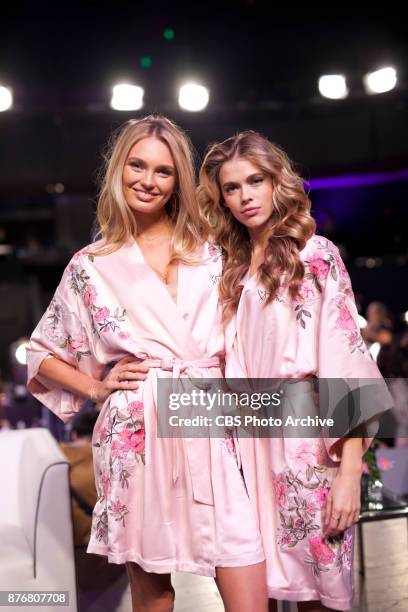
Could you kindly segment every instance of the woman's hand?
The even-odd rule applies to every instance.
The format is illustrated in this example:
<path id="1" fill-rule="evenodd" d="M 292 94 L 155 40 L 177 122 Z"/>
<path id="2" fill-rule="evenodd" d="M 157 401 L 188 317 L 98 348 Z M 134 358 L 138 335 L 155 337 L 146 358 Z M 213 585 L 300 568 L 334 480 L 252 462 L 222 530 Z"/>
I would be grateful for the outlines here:
<path id="1" fill-rule="evenodd" d="M 91 393 L 91 398 L 98 402 L 104 402 L 112 392 L 120 389 L 125 390 L 136 390 L 139 386 L 137 381 L 145 381 L 150 367 L 143 365 L 143 360 L 128 356 L 117 362 L 102 381 L 96 381 L 93 386 L 93 393 Z"/>
<path id="2" fill-rule="evenodd" d="M 360 484 L 361 478 L 361 469 L 356 469 L 343 472 L 339 469 L 327 497 L 327 502 L 323 537 L 333 536 L 337 535 L 358 521 L 359 517 L 361 504 L 360 500 L 361 492 Z"/>

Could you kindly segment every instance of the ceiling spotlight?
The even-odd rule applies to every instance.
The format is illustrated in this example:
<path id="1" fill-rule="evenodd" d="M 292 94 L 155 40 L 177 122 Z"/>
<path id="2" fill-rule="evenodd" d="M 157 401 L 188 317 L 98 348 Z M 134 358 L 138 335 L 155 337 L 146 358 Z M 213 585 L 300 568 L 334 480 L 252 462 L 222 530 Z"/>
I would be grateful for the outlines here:
<path id="1" fill-rule="evenodd" d="M 368 73 L 363 77 L 363 81 L 366 93 L 372 95 L 386 92 L 394 89 L 397 83 L 397 73 L 395 68 L 391 67 L 387 67 Z"/>
<path id="2" fill-rule="evenodd" d="M 326 98 L 333 99 L 343 99 L 347 97 L 349 92 L 347 85 L 345 76 L 340 74 L 334 74 L 330 75 L 324 75 L 319 78 L 318 85 L 319 91 L 322 96 Z"/>
<path id="3" fill-rule="evenodd" d="M 13 99 L 12 92 L 10 88 L 4 86 L 0 86 L 0 112 L 6 111 L 10 109 L 13 105 Z"/>
<path id="4" fill-rule="evenodd" d="M 169 41 L 174 39 L 175 37 L 175 31 L 171 28 L 166 28 L 163 32 L 163 37 L 167 40 Z"/>
<path id="5" fill-rule="evenodd" d="M 112 97 L 110 103 L 111 109 L 122 111 L 130 111 L 142 109 L 143 103 L 144 90 L 142 87 L 135 85 L 122 83 L 115 85 L 112 90 Z"/>
<path id="6" fill-rule="evenodd" d="M 147 69 L 151 67 L 153 62 L 152 63 L 152 58 L 149 56 L 142 56 L 140 59 L 140 64 L 142 68 Z"/>
<path id="7" fill-rule="evenodd" d="M 195 112 L 203 110 L 207 105 L 209 101 L 209 90 L 204 86 L 193 83 L 187 83 L 180 88 L 178 101 L 181 108 L 188 111 Z"/>

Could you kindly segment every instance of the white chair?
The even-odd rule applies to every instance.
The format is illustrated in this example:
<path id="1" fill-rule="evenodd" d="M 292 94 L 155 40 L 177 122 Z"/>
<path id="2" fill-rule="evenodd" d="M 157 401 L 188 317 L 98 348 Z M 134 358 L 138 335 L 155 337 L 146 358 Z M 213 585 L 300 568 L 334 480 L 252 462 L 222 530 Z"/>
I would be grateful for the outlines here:
<path id="1" fill-rule="evenodd" d="M 69 591 L 69 607 L 45 606 L 39 608 L 52 612 L 60 612 L 62 608 L 68 612 L 77 612 L 77 599 L 69 479 L 69 464 L 48 430 L 39 428 L 14 431 L 0 431 L 0 591 Z M 17 606 L 12 610 L 26 612 L 27 607 Z"/>

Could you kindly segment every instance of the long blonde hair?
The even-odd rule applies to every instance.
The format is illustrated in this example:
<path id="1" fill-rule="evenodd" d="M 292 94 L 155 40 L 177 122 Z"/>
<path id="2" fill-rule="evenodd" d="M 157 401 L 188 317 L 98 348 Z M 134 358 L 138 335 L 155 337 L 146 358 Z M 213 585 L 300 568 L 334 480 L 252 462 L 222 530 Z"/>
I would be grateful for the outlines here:
<path id="1" fill-rule="evenodd" d="M 186 134 L 170 120 L 162 116 L 151 115 L 139 120 L 131 120 L 125 123 L 113 137 L 105 158 L 97 207 L 97 230 L 95 238 L 103 240 L 94 254 L 103 255 L 116 251 L 132 237 L 136 236 L 137 228 L 134 216 L 124 197 L 122 182 L 123 169 L 130 150 L 138 142 L 144 138 L 153 136 L 167 145 L 173 158 L 176 170 L 176 185 L 170 201 L 166 205 L 166 212 L 174 228 L 171 243 L 171 262 L 175 259 L 187 260 L 189 255 L 193 253 L 205 238 L 205 221 L 197 204 L 196 196 L 192 146 Z"/>
<path id="2" fill-rule="evenodd" d="M 311 202 L 305 192 L 302 179 L 294 170 L 285 152 L 260 134 L 252 131 L 245 131 L 211 147 L 205 158 L 200 171 L 200 185 L 198 189 L 199 204 L 211 227 L 215 242 L 223 248 L 225 257 L 223 276 L 219 285 L 220 296 L 224 307 L 224 315 L 227 319 L 236 311 L 242 289 L 241 280 L 250 267 L 252 247 L 247 228 L 236 220 L 228 208 L 224 205 L 219 177 L 221 168 L 224 163 L 235 158 L 248 160 L 260 169 L 262 173 L 271 178 L 273 187 L 273 212 L 268 222 L 269 228 L 264 260 L 258 271 L 258 278 L 265 288 L 268 296 L 264 303 L 271 303 L 283 281 L 293 299 L 297 297 L 304 274 L 304 267 L 299 254 L 315 230 L 315 223 L 310 214 Z"/>

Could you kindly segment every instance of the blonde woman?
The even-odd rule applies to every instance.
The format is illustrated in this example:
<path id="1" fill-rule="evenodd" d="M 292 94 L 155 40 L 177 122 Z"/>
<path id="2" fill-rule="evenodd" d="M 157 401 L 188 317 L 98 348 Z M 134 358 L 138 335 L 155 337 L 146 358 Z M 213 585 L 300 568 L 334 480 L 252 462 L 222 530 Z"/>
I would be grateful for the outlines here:
<path id="1" fill-rule="evenodd" d="M 126 123 L 113 143 L 108 159 L 98 205 L 99 239 L 73 256 L 48 308 L 33 334 L 28 354 L 29 390 L 64 421 L 68 421 L 89 397 L 102 405 L 93 436 L 94 463 L 98 500 L 94 510 L 89 552 L 107 556 L 110 562 L 128 565 L 134 611 L 172 611 L 174 596 L 169 573 L 181 571 L 216 577 L 226 609 L 253 612 L 266 609 L 265 567 L 263 551 L 254 516 L 236 460 L 224 439 L 190 439 L 157 437 L 157 378 L 196 376 L 219 377 L 225 344 L 219 318 L 217 287 L 214 281 L 221 273 L 220 254 L 207 244 L 196 200 L 191 150 L 186 137 L 170 120 L 159 116 Z M 116 363 L 102 381 L 101 376 L 107 363 Z"/>
<path id="2" fill-rule="evenodd" d="M 353 525 L 359 518 L 362 454 L 367 447 L 377 415 L 384 410 L 390 398 L 360 335 L 356 310 L 349 278 L 337 248 L 329 241 L 314 234 L 315 224 L 310 214 L 310 204 L 301 179 L 294 171 L 285 153 L 257 132 L 244 132 L 211 147 L 203 163 L 200 174 L 199 201 L 214 230 L 215 240 L 224 250 L 224 271 L 219 287 L 227 328 L 226 376 L 231 378 L 280 379 L 286 397 L 294 410 L 315 409 L 312 379 L 319 378 L 370 379 L 378 390 L 374 402 L 360 406 L 361 415 L 353 424 L 363 437 L 311 437 L 297 429 L 302 438 L 285 436 L 266 438 L 258 429 L 254 438 L 239 437 L 239 447 L 245 483 L 259 522 L 266 559 L 268 592 L 272 599 L 298 601 L 299 610 L 343 610 L 351 608 L 353 589 Z"/>

